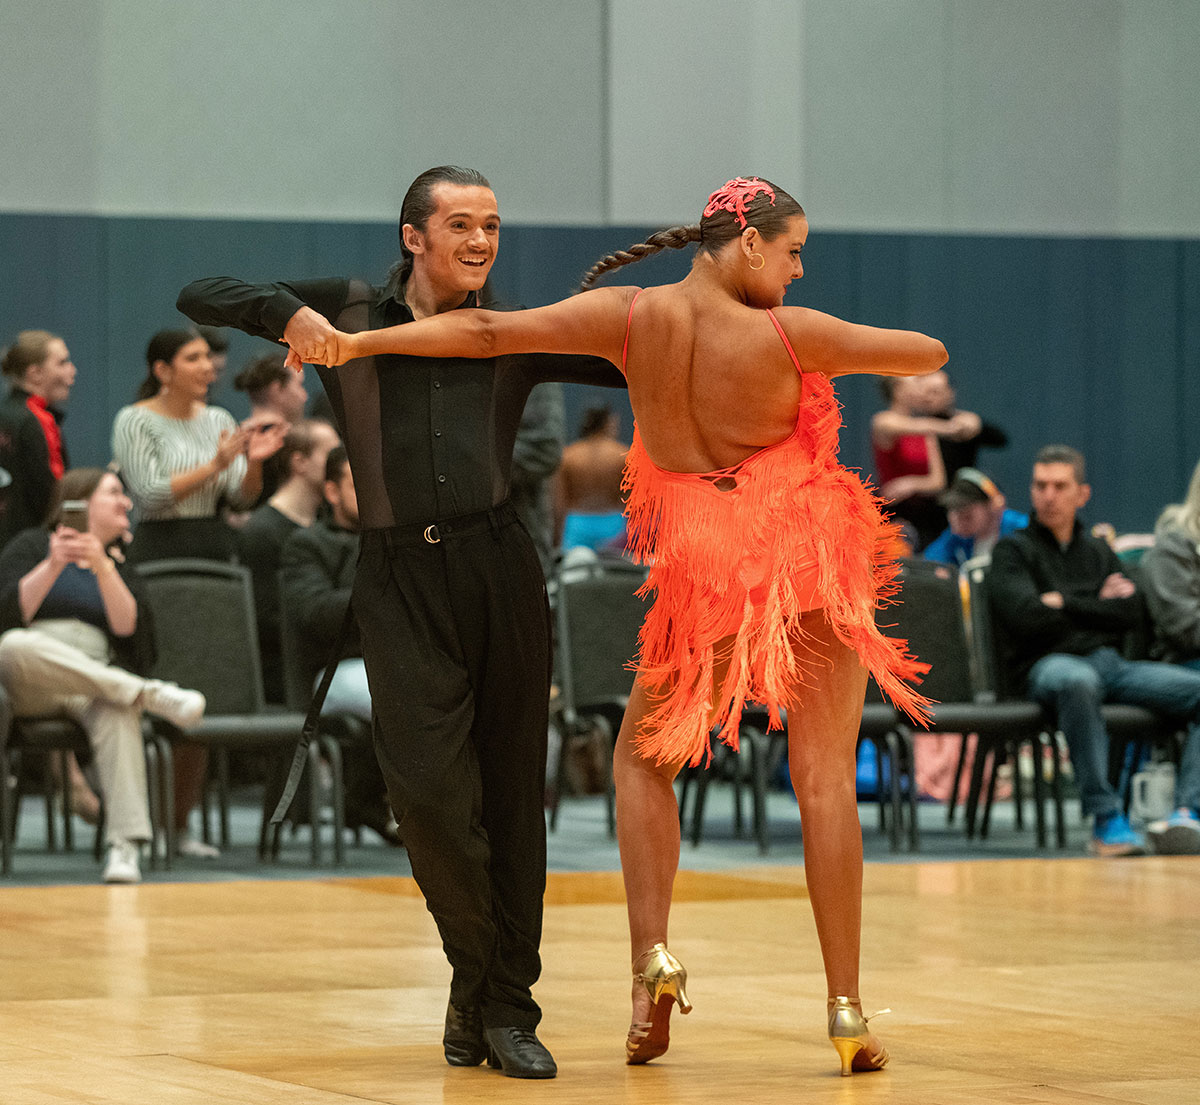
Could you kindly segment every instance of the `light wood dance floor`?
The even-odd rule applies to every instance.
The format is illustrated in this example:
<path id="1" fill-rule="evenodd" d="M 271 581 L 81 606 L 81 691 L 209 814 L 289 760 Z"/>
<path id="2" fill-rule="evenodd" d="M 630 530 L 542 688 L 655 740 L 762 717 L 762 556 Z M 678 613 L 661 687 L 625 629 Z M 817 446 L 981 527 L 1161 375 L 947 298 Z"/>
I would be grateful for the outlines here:
<path id="1" fill-rule="evenodd" d="M 540 1034 L 560 1063 L 557 1081 L 527 1082 L 444 1064 L 439 1043 L 449 975 L 431 921 L 410 880 L 389 878 L 0 889 L 0 1102 L 4 1105 L 131 1105 L 529 1102 L 580 1103 L 836 1102 L 956 1105 L 975 1102 L 1180 1105 L 1200 1103 L 1200 859 L 1180 857 L 1119 861 L 1085 859 L 876 864 L 867 867 L 863 997 L 869 1011 L 889 1004 L 895 1012 L 876 1023 L 894 1058 L 886 1072 L 841 1079 L 824 1031 L 824 984 L 800 868 L 786 867 L 680 876 L 671 945 L 689 968 L 693 1014 L 675 1018 L 669 1054 L 644 1068 L 624 1067 L 622 1045 L 629 1011 L 623 900 L 618 874 L 551 875 L 538 997 L 546 1012 Z"/>

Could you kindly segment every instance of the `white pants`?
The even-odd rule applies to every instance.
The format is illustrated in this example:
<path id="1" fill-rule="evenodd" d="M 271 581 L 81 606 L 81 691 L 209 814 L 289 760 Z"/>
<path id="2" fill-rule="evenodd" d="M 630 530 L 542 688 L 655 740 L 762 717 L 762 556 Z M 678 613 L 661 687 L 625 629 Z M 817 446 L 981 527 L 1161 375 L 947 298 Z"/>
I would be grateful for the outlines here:
<path id="1" fill-rule="evenodd" d="M 15 717 L 63 714 L 79 722 L 89 737 L 105 805 L 107 842 L 147 840 L 151 837 L 140 706 L 134 705 L 144 686 L 144 680 L 108 663 L 110 645 L 104 633 L 96 627 L 74 619 L 37 620 L 27 629 L 12 629 L 0 636 L 0 677 L 9 695 Z"/>

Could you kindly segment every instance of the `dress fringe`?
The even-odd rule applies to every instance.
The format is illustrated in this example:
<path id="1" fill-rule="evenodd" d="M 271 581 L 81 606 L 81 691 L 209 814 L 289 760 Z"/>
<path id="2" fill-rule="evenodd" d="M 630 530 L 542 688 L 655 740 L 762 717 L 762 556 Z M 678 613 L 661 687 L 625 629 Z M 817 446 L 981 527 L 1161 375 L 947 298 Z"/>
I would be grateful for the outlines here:
<path id="1" fill-rule="evenodd" d="M 638 670 L 654 704 L 636 739 L 640 753 L 658 763 L 709 761 L 716 644 L 733 636 L 729 670 L 717 697 L 715 720 L 719 738 L 736 749 L 741 712 L 747 703 L 762 704 L 769 713 L 771 728 L 780 728 L 788 689 L 820 675 L 810 672 L 812 658 L 796 648 L 800 615 L 821 605 L 838 638 L 855 651 L 890 700 L 920 725 L 927 724 L 929 701 L 912 687 L 929 668 L 908 652 L 906 641 L 884 636 L 876 626 L 875 611 L 897 593 L 899 529 L 883 518 L 880 500 L 836 460 L 840 410 L 827 377 L 805 373 L 797 428 L 791 437 L 757 453 L 731 469 L 701 475 L 667 472 L 651 461 L 636 430 L 624 473 L 631 552 L 650 569 L 641 593 L 656 596 L 641 631 Z"/>

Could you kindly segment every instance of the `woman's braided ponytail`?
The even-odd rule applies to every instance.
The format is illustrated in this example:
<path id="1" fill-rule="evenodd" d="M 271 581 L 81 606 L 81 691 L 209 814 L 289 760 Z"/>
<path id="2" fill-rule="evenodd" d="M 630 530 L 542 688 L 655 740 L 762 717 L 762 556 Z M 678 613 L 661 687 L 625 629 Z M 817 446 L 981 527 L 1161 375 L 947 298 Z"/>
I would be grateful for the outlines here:
<path id="1" fill-rule="evenodd" d="M 674 227 L 657 232 L 649 236 L 644 242 L 632 245 L 626 250 L 608 254 L 595 264 L 583 277 L 580 287 L 581 292 L 590 289 L 601 276 L 609 271 L 635 262 L 666 249 L 681 249 L 701 239 L 700 225 Z"/>

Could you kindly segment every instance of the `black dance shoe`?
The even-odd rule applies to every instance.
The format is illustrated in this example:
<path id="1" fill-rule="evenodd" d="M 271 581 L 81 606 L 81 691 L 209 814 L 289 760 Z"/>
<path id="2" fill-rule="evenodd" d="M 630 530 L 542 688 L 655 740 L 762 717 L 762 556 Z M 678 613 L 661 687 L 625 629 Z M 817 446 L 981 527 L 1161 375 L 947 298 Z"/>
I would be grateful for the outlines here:
<path id="1" fill-rule="evenodd" d="M 534 1030 L 520 1027 L 484 1028 L 488 1064 L 510 1077 L 537 1079 L 556 1077 L 557 1067 L 550 1053 L 538 1039 Z"/>
<path id="2" fill-rule="evenodd" d="M 447 1008 L 443 1041 L 445 1059 L 451 1066 L 478 1066 L 487 1056 L 480 1011 L 477 1007 L 463 1008 L 450 1003 Z"/>

